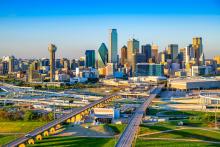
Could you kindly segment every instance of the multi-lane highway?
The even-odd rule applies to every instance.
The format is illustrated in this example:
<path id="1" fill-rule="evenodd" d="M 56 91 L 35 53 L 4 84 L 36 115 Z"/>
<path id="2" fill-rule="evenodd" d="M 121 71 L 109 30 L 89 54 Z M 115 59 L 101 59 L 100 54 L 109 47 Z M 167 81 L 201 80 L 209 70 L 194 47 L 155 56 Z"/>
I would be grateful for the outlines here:
<path id="1" fill-rule="evenodd" d="M 138 133 L 138 129 L 144 115 L 147 108 L 150 104 L 152 102 L 153 98 L 155 98 L 157 94 L 159 94 L 161 90 L 164 86 L 165 85 L 160 85 L 160 86 L 152 88 L 149 96 L 143 104 L 137 109 L 132 117 L 129 122 L 126 128 L 122 134 L 121 135 L 116 145 L 116 147 L 131 147 L 132 145 L 133 140 L 135 139 L 136 133 Z"/>
<path id="2" fill-rule="evenodd" d="M 29 136 L 34 137 L 39 134 L 43 133 L 43 132 L 48 130 L 53 127 L 61 123 L 66 121 L 67 119 L 71 118 L 76 115 L 81 113 L 91 108 L 97 106 L 95 105 L 101 104 L 110 99 L 114 97 L 115 97 L 119 96 L 117 94 L 113 94 L 115 95 L 107 96 L 101 99 L 89 104 L 90 105 L 85 106 L 78 110 L 63 116 L 62 117 L 47 124 L 41 127 L 40 127 L 29 133 L 28 132 Z M 15 147 L 29 140 L 31 138 L 27 137 L 23 136 L 23 137 L 17 139 L 5 145 L 7 147 Z"/>

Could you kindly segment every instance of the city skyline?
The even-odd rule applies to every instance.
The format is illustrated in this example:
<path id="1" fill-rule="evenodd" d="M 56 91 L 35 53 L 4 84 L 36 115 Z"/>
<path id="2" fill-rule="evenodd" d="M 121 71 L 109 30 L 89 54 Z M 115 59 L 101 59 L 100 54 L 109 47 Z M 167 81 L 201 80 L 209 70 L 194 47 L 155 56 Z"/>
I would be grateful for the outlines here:
<path id="1" fill-rule="evenodd" d="M 13 3 L 2 1 L 0 16 L 0 56 L 9 55 L 14 55 L 20 58 L 38 58 L 49 57 L 47 53 L 47 44 L 52 43 L 56 44 L 58 49 L 58 58 L 78 58 L 84 55 L 85 50 L 89 49 L 93 49 L 97 51 L 103 41 L 109 50 L 108 29 L 116 28 L 118 33 L 118 49 L 127 44 L 127 41 L 133 37 L 139 41 L 141 45 L 155 43 L 159 46 L 159 51 L 161 51 L 170 44 L 178 44 L 179 48 L 183 48 L 190 44 L 193 37 L 203 37 L 204 52 L 207 58 L 211 58 L 216 54 L 220 54 L 218 35 L 220 32 L 220 17 L 219 2 L 215 0 L 206 1 L 206 0 L 199 1 L 195 0 L 193 4 L 188 0 L 184 4 L 169 0 L 166 3 L 160 0 L 147 2 L 141 0 L 134 4 L 113 1 L 104 3 L 100 3 L 96 1 L 90 6 L 91 3 L 84 4 L 86 1 L 59 3 L 55 1 L 50 8 L 50 1 L 44 1 L 35 2 L 36 7 L 32 9 L 33 3 L 24 2 L 19 5 L 17 0 Z M 27 52 L 29 54 L 23 54 Z"/>

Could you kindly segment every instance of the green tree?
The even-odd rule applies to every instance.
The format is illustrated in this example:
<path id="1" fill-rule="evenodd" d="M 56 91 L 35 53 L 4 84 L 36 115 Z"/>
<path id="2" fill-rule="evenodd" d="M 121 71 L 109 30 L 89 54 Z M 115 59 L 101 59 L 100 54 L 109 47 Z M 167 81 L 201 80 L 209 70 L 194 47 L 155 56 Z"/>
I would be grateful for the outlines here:
<path id="1" fill-rule="evenodd" d="M 26 111 L 24 115 L 24 120 L 26 121 L 33 120 L 34 119 L 34 115 L 33 111 Z"/>

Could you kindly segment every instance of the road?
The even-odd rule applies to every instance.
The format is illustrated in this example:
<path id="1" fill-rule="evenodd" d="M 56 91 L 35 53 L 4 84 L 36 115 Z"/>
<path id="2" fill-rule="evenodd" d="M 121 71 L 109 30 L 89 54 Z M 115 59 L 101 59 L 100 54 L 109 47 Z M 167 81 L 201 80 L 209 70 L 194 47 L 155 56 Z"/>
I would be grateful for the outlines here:
<path id="1" fill-rule="evenodd" d="M 152 88 L 149 96 L 146 100 L 141 106 L 140 108 L 136 110 L 135 114 L 133 116 L 130 120 L 126 128 L 120 137 L 116 145 L 116 147 L 131 147 L 132 143 L 135 138 L 136 134 L 138 131 L 139 126 L 142 121 L 142 119 L 145 113 L 145 111 L 152 101 L 154 97 L 155 98 L 157 94 L 159 94 L 161 90 L 164 86 L 165 85 L 161 85 L 157 87 L 156 86 Z"/>

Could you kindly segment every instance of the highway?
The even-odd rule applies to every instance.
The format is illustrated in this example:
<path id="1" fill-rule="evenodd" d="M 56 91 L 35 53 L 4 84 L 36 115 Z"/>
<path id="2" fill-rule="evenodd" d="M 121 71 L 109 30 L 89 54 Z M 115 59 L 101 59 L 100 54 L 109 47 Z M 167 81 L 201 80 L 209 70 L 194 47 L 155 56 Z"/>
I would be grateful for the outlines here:
<path id="1" fill-rule="evenodd" d="M 132 145 L 133 140 L 135 139 L 136 133 L 138 133 L 139 125 L 141 124 L 142 120 L 143 117 L 147 108 L 150 104 L 152 102 L 153 98 L 155 98 L 157 94 L 159 94 L 161 90 L 164 86 L 165 85 L 161 85 L 157 87 L 156 86 L 152 88 L 149 96 L 146 100 L 141 106 L 140 108 L 135 111 L 134 115 L 133 115 L 124 131 L 121 135 L 116 145 L 116 147 L 131 147 Z"/>
<path id="2" fill-rule="evenodd" d="M 64 122 L 68 119 L 81 113 L 82 112 L 83 112 L 96 105 L 102 103 L 107 100 L 115 96 L 119 96 L 116 94 L 112 94 L 114 95 L 107 96 L 101 99 L 91 103 L 88 105 L 81 108 L 80 109 L 73 112 L 65 115 L 60 118 L 53 121 L 43 126 L 38 128 L 33 131 L 28 133 L 29 135 L 34 137 L 35 136 L 44 132 L 45 131 L 46 131 L 60 123 Z M 24 136 L 22 137 L 17 139 L 5 145 L 5 147 L 15 147 L 27 141 L 29 141 L 27 140 L 31 138 L 29 138 Z"/>

